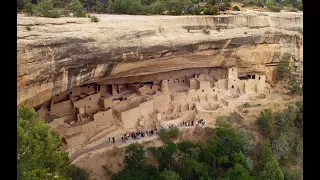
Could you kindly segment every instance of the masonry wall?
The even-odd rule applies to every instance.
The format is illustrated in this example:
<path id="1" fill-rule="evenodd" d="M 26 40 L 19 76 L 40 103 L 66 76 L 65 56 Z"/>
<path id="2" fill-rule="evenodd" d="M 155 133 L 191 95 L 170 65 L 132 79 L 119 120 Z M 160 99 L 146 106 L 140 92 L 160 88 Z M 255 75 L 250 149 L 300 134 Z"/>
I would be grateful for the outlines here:
<path id="1" fill-rule="evenodd" d="M 112 110 L 107 110 L 109 111 L 101 111 L 95 114 L 94 113 L 93 119 L 94 117 L 94 123 L 98 126 L 106 125 L 107 126 L 111 126 L 113 123 L 114 122 Z"/>
<path id="2" fill-rule="evenodd" d="M 68 101 L 64 101 L 60 103 L 55 104 L 51 104 L 50 110 L 50 114 L 53 115 L 58 116 L 62 116 L 75 113 L 71 100 L 66 100 Z"/>
<path id="3" fill-rule="evenodd" d="M 98 111 L 100 106 L 100 97 L 101 97 L 100 93 L 97 93 L 86 97 L 85 98 L 78 101 L 74 102 L 75 107 L 78 108 L 85 108 L 86 113 L 90 115 Z"/>
<path id="4" fill-rule="evenodd" d="M 258 81 L 257 84 L 257 92 L 264 92 L 265 86 L 265 79 L 266 79 L 265 75 L 256 75 L 257 81 Z"/>
<path id="5" fill-rule="evenodd" d="M 192 89 L 199 89 L 200 88 L 199 81 L 195 79 L 190 79 L 192 78 L 188 79 L 188 84 L 191 90 Z"/>
<path id="6" fill-rule="evenodd" d="M 228 82 L 227 84 L 228 80 L 226 79 L 221 79 L 217 81 L 216 84 L 218 89 L 227 89 L 228 87 Z"/>
<path id="7" fill-rule="evenodd" d="M 235 67 L 231 67 L 233 68 L 229 68 L 228 71 L 228 79 L 227 86 L 228 90 L 233 89 L 237 89 L 238 73 L 238 69 Z"/>
<path id="8" fill-rule="evenodd" d="M 140 109 L 141 108 L 137 107 L 123 112 L 121 112 L 121 119 L 123 123 L 124 128 L 127 129 L 131 129 L 135 128 L 138 123 L 138 119 L 140 116 Z"/>
<path id="9" fill-rule="evenodd" d="M 173 92 L 172 95 L 172 101 L 183 101 L 183 102 L 187 100 L 187 92 Z"/>
<path id="10" fill-rule="evenodd" d="M 151 85 L 145 85 L 141 87 L 142 88 L 137 89 L 138 94 L 143 95 L 145 95 L 150 94 L 150 95 L 155 93 L 155 90 L 152 89 L 153 86 Z M 157 87 L 156 89 L 158 89 Z"/>
<path id="11" fill-rule="evenodd" d="M 69 95 L 72 97 L 79 96 L 81 94 L 85 94 L 89 92 L 96 91 L 96 86 L 94 85 L 88 85 L 84 87 L 79 87 L 73 88 L 64 92 L 61 93 L 57 95 L 52 97 L 53 104 L 54 103 L 58 103 L 64 101 L 68 99 Z"/>
<path id="12" fill-rule="evenodd" d="M 157 112 L 162 112 L 160 113 L 167 111 L 169 105 L 170 99 L 170 94 L 163 94 L 159 96 L 155 96 L 153 100 L 154 104 L 153 103 L 154 111 Z"/>
<path id="13" fill-rule="evenodd" d="M 188 83 L 186 77 L 171 77 L 167 79 L 168 81 L 168 85 L 170 91 L 173 87 L 183 85 L 188 86 Z"/>
<path id="14" fill-rule="evenodd" d="M 154 101 L 152 100 L 148 100 L 150 101 L 147 101 L 143 103 L 142 102 L 139 106 L 140 110 L 140 114 L 146 117 L 150 114 L 152 114 L 154 111 L 154 106 L 153 108 Z"/>
<path id="15" fill-rule="evenodd" d="M 256 91 L 256 87 L 257 81 L 254 79 L 247 79 L 249 80 L 245 80 L 245 91 L 246 95 L 248 93 L 255 93 Z"/>

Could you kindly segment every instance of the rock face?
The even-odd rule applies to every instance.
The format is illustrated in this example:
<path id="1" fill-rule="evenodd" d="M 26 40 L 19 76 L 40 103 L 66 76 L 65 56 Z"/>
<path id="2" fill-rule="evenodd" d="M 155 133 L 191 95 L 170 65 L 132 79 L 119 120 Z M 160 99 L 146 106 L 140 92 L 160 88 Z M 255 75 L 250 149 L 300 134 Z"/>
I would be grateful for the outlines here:
<path id="1" fill-rule="evenodd" d="M 302 13 L 243 13 L 232 15 L 206 16 L 139 16 L 117 15 L 97 15 L 100 21 L 96 23 L 90 22 L 90 18 L 60 18 L 56 19 L 35 17 L 25 17 L 18 15 L 18 73 L 17 77 L 18 83 L 18 106 L 25 103 L 34 107 L 39 105 L 51 99 L 54 95 L 80 85 L 112 78 L 151 74 L 198 67 L 226 67 L 235 66 L 252 71 L 265 73 L 267 81 L 272 81 L 275 64 L 285 58 L 303 60 L 302 45 L 303 38 L 302 33 L 303 20 Z"/>

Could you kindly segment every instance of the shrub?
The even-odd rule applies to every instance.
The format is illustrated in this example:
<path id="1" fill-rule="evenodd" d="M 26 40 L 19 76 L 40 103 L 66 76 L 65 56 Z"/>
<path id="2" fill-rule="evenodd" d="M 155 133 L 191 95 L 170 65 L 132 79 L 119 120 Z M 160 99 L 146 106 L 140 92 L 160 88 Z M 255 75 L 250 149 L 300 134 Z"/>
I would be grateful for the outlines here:
<path id="1" fill-rule="evenodd" d="M 276 6 L 272 6 L 267 8 L 272 12 L 280 12 L 281 10 L 281 8 Z"/>
<path id="2" fill-rule="evenodd" d="M 37 16 L 48 17 L 54 16 L 54 15 L 58 13 L 54 12 L 52 13 L 50 12 L 54 10 L 54 9 L 52 0 L 43 0 L 39 2 L 37 6 L 35 6 L 35 12 L 34 12 Z"/>
<path id="3" fill-rule="evenodd" d="M 273 7 L 278 5 L 276 3 L 275 0 L 269 0 L 267 1 L 266 1 L 265 5 L 268 7 Z"/>
<path id="4" fill-rule="evenodd" d="M 194 131 L 193 134 L 198 136 L 202 136 L 205 135 L 205 129 L 199 126 L 197 126 Z"/>
<path id="5" fill-rule="evenodd" d="M 73 0 L 65 7 L 72 12 L 73 12 L 73 15 L 77 17 L 86 17 L 86 13 L 84 12 L 82 8 L 83 6 L 79 0 Z"/>
<path id="6" fill-rule="evenodd" d="M 170 138 L 175 139 L 179 137 L 179 129 L 176 127 L 169 129 L 169 132 Z"/>
<path id="7" fill-rule="evenodd" d="M 255 6 L 264 7 L 265 3 L 264 5 L 264 0 L 248 0 L 243 4 L 244 6 L 242 7 L 249 6 Z"/>
<path id="8" fill-rule="evenodd" d="M 29 3 L 25 4 L 25 5 L 23 9 L 23 11 L 26 15 L 30 16 L 33 15 L 35 8 L 35 7 L 32 3 Z"/>
<path id="9" fill-rule="evenodd" d="M 201 10 L 198 6 L 194 8 L 193 7 L 192 14 L 195 15 L 200 15 L 201 11 Z"/>
<path id="10" fill-rule="evenodd" d="M 204 14 L 207 15 L 217 15 L 218 13 L 218 8 L 211 6 L 207 7 L 204 9 Z"/>
<path id="11" fill-rule="evenodd" d="M 144 150 L 142 145 L 137 143 L 133 143 L 126 147 L 125 153 L 125 157 L 124 161 L 126 165 L 133 168 L 134 167 L 140 167 L 138 166 L 143 165 L 146 159 L 145 151 Z"/>
<path id="12" fill-rule="evenodd" d="M 295 94 L 300 95 L 302 94 L 302 89 L 298 83 L 295 76 L 293 75 L 292 75 L 289 82 L 289 89 L 291 94 Z"/>
<path id="13" fill-rule="evenodd" d="M 233 10 L 238 11 L 240 11 L 240 8 L 238 6 L 234 6 L 233 9 Z"/>
<path id="14" fill-rule="evenodd" d="M 230 127 L 231 125 L 229 121 L 230 121 L 230 117 L 228 116 L 219 116 L 216 120 L 216 126 L 225 127 Z"/>
<path id="15" fill-rule="evenodd" d="M 30 26 L 26 26 L 26 30 L 30 31 L 31 30 Z"/>
<path id="16" fill-rule="evenodd" d="M 105 9 L 102 3 L 98 0 L 96 3 L 96 5 L 92 7 L 92 10 L 97 13 L 104 13 L 105 11 Z"/>
<path id="17" fill-rule="evenodd" d="M 74 15 L 77 17 L 86 17 L 86 13 L 81 9 L 80 9 L 76 10 L 76 11 Z"/>
<path id="18" fill-rule="evenodd" d="M 158 0 L 156 1 L 149 6 L 152 14 L 162 14 L 164 10 L 164 6 L 165 7 L 163 3 L 161 2 L 163 1 Z"/>
<path id="19" fill-rule="evenodd" d="M 95 16 L 91 16 L 91 22 L 99 22 L 99 19 Z"/>
<path id="20" fill-rule="evenodd" d="M 256 121 L 259 128 L 261 132 L 268 136 L 270 136 L 273 131 L 273 125 L 275 120 L 274 119 L 274 114 L 272 110 L 270 109 L 265 109 L 265 110 L 261 112 L 257 120 Z"/>
<path id="21" fill-rule="evenodd" d="M 61 14 L 65 16 L 65 17 L 69 17 L 70 15 L 70 11 L 65 9 L 61 11 Z"/>
<path id="22" fill-rule="evenodd" d="M 224 3 L 227 5 L 225 6 L 229 8 L 232 7 L 231 3 L 229 2 Z"/>
<path id="23" fill-rule="evenodd" d="M 179 150 L 186 153 L 190 148 L 196 147 L 196 146 L 192 141 L 188 141 L 188 140 L 186 141 L 179 142 L 178 141 L 177 146 Z"/>
<path id="24" fill-rule="evenodd" d="M 278 80 L 276 81 L 285 79 L 289 78 L 291 73 L 290 74 L 291 69 L 290 67 L 289 60 L 281 60 L 278 65 L 276 71 L 276 80 Z"/>
<path id="25" fill-rule="evenodd" d="M 89 176 L 89 173 L 85 170 L 74 165 L 71 165 L 71 167 L 68 173 L 69 177 L 71 177 L 71 179 L 82 180 L 87 180 Z"/>
<path id="26" fill-rule="evenodd" d="M 181 180 L 180 176 L 175 171 L 169 170 L 164 170 L 164 171 L 160 173 L 160 180 Z"/>
<path id="27" fill-rule="evenodd" d="M 52 10 L 50 11 L 45 13 L 44 16 L 44 17 L 57 18 L 61 16 L 61 15 L 60 11 L 56 10 Z"/>
<path id="28" fill-rule="evenodd" d="M 161 140 L 165 143 L 167 143 L 171 141 L 170 134 L 169 136 L 169 131 L 166 129 L 162 129 L 161 128 L 160 133 L 159 135 Z"/>
<path id="29" fill-rule="evenodd" d="M 179 129 L 176 127 L 168 129 L 161 129 L 160 131 L 160 135 L 159 135 L 161 140 L 165 143 L 168 143 L 172 141 L 172 139 L 175 139 L 179 137 Z"/>

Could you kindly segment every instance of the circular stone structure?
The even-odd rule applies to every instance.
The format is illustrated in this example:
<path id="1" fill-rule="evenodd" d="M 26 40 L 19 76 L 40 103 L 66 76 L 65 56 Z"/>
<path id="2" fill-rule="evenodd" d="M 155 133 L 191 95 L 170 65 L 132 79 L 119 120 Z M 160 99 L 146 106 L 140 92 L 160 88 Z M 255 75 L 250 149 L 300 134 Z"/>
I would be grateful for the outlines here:
<path id="1" fill-rule="evenodd" d="M 207 104 L 203 104 L 202 107 L 203 109 L 208 110 L 217 110 L 219 108 L 219 104 L 215 103 L 205 103 Z"/>

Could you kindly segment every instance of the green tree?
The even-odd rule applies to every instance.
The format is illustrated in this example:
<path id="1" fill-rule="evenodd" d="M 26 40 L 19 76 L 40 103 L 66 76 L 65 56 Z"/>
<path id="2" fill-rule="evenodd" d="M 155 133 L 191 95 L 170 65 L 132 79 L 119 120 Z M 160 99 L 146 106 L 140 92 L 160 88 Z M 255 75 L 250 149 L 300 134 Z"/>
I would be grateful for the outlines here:
<path id="1" fill-rule="evenodd" d="M 301 88 L 299 83 L 298 83 L 295 75 L 292 75 L 289 81 L 289 89 L 291 94 L 295 94 L 300 95 L 302 94 L 302 88 Z"/>
<path id="2" fill-rule="evenodd" d="M 259 173 L 257 177 L 258 180 L 269 179 L 273 179 L 282 180 L 284 179 L 284 175 L 277 160 L 274 156 L 267 142 L 262 148 L 260 154 L 260 158 L 259 162 L 261 167 L 261 171 Z"/>
<path id="3" fill-rule="evenodd" d="M 158 0 L 156 1 L 149 6 L 151 10 L 151 13 L 156 14 L 162 14 L 164 11 L 165 6 L 164 5 L 162 2 L 163 1 Z"/>
<path id="4" fill-rule="evenodd" d="M 129 167 L 138 167 L 144 164 L 146 157 L 145 152 L 142 145 L 137 143 L 133 143 L 128 146 L 125 151 L 125 156 L 124 160 L 125 164 Z"/>
<path id="5" fill-rule="evenodd" d="M 104 13 L 105 11 L 105 9 L 102 3 L 98 0 L 96 3 L 96 5 L 92 7 L 92 10 L 97 13 Z"/>
<path id="6" fill-rule="evenodd" d="M 275 119 L 273 111 L 270 109 L 266 109 L 262 111 L 256 121 L 257 124 L 260 130 L 264 135 L 269 136 L 273 133 L 274 123 Z"/>
<path id="7" fill-rule="evenodd" d="M 265 4 L 267 7 L 273 7 L 278 5 L 276 3 L 275 0 L 267 0 Z"/>
<path id="8" fill-rule="evenodd" d="M 158 159 L 160 165 L 159 168 L 161 170 L 163 170 L 168 167 L 173 160 L 173 155 L 178 152 L 176 151 L 178 150 L 176 144 L 172 142 L 168 142 L 170 143 L 166 143 L 160 150 L 160 159 Z"/>
<path id="9" fill-rule="evenodd" d="M 234 167 L 228 169 L 228 171 L 226 173 L 226 179 L 230 179 L 230 180 L 234 179 L 239 180 L 253 180 L 253 177 L 249 174 L 251 173 L 240 164 L 236 163 Z"/>
<path id="10" fill-rule="evenodd" d="M 74 16 L 79 17 L 85 17 L 86 15 L 86 14 L 83 10 L 83 6 L 79 0 L 72 0 L 66 7 L 66 9 L 70 10 L 74 15 Z"/>
<path id="11" fill-rule="evenodd" d="M 23 12 L 27 15 L 33 15 L 35 10 L 35 5 L 32 4 L 32 3 L 29 3 L 25 4 L 25 5 L 23 9 Z"/>
<path id="12" fill-rule="evenodd" d="M 181 180 L 180 176 L 175 172 L 173 171 L 168 170 L 164 170 L 164 171 L 160 173 L 160 179 L 163 180 Z"/>
<path id="13" fill-rule="evenodd" d="M 239 152 L 243 152 L 245 155 L 249 153 L 251 149 L 251 141 L 247 135 L 243 130 L 235 130 L 232 128 L 216 128 L 216 133 L 212 141 L 212 145 L 208 145 L 213 147 L 213 151 L 216 156 L 227 156 L 233 154 L 231 153 Z"/>
<path id="14" fill-rule="evenodd" d="M 18 114 L 17 118 L 18 122 L 17 127 L 17 136 L 18 154 L 17 161 L 18 179 L 51 179 L 55 176 L 61 179 L 70 179 L 76 177 L 83 177 L 81 179 L 86 179 L 88 175 L 85 171 L 79 169 L 75 166 L 71 165 L 67 152 L 63 152 L 57 151 L 62 144 L 58 133 L 50 128 L 47 123 L 43 121 L 38 119 L 37 113 L 31 108 L 24 105 L 18 109 Z"/>
<path id="15" fill-rule="evenodd" d="M 167 2 L 166 0 L 165 6 L 167 10 L 168 10 L 170 14 L 175 15 L 181 15 L 183 7 L 183 3 L 179 0 L 168 0 Z"/>
<path id="16" fill-rule="evenodd" d="M 216 126 L 223 127 L 231 127 L 230 118 L 229 116 L 219 116 L 216 120 Z"/>
<path id="17" fill-rule="evenodd" d="M 289 78 L 291 73 L 290 63 L 288 59 L 280 61 L 277 67 L 276 72 L 276 80 L 281 80 Z"/>
<path id="18" fill-rule="evenodd" d="M 284 159 L 288 158 L 290 154 L 291 148 L 290 150 L 289 141 L 289 137 L 284 133 L 279 134 L 281 135 L 276 136 L 276 137 L 273 141 L 272 139 L 271 148 L 277 160 Z"/>

